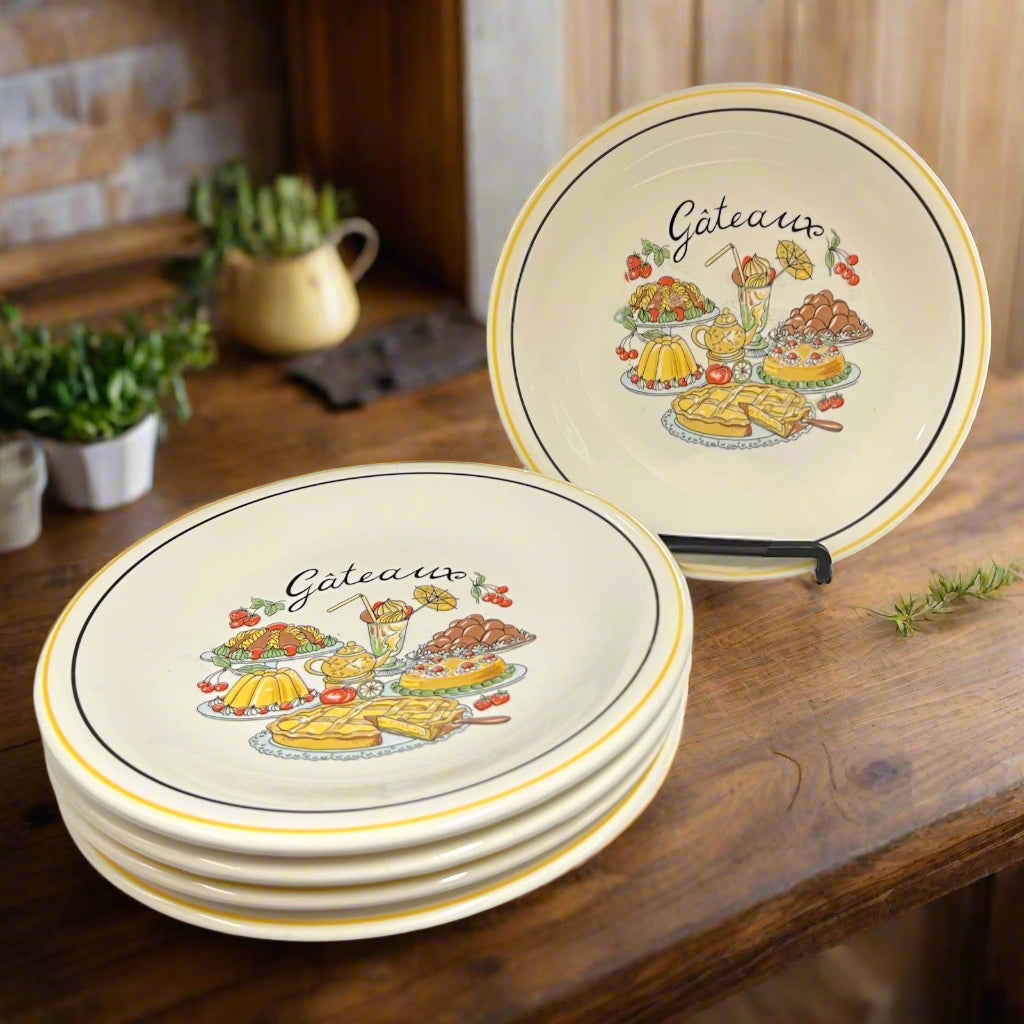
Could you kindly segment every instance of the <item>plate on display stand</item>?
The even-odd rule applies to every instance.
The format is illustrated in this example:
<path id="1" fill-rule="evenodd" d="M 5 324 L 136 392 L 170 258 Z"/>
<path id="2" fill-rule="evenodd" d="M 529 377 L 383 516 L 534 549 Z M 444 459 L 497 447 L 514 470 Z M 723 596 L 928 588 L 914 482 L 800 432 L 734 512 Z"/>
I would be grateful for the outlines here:
<path id="1" fill-rule="evenodd" d="M 914 510 L 942 478 L 962 445 L 980 402 L 990 355 L 989 307 L 983 272 L 967 223 L 946 190 L 921 158 L 880 123 L 831 99 L 783 87 L 739 84 L 702 87 L 654 99 L 618 115 L 583 137 L 554 165 L 524 204 L 509 234 L 495 273 L 488 319 L 489 364 L 495 399 L 509 438 L 526 468 L 597 492 L 663 536 L 815 542 L 838 561 L 881 538 Z M 677 555 L 685 573 L 724 580 L 759 580 L 806 572 L 808 559 Z M 656 322 L 668 310 L 720 310 L 689 329 Z M 567 296 L 574 296 L 573 328 L 552 345 L 548 326 L 564 313 Z M 839 424 L 830 430 L 799 426 L 814 417 Z M 822 411 L 819 403 L 840 393 L 843 400 Z M 679 388 L 698 368 L 702 383 Z"/>

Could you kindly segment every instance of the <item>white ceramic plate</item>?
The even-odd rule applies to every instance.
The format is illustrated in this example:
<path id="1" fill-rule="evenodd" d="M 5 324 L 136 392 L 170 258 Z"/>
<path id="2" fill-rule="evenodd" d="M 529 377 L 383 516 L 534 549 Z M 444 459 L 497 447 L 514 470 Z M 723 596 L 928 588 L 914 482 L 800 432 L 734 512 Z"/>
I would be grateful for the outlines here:
<path id="1" fill-rule="evenodd" d="M 675 562 L 654 536 L 604 501 L 570 486 L 516 470 L 456 463 L 418 463 L 354 468 L 311 475 L 249 491 L 195 511 L 138 542 L 88 582 L 60 616 L 40 657 L 36 686 L 37 715 L 48 751 L 86 796 L 137 824 L 191 843 L 242 852 L 290 856 L 362 853 L 424 843 L 471 831 L 534 807 L 592 774 L 648 732 L 682 672 L 692 645 L 692 619 L 686 589 Z M 514 655 L 528 675 L 508 691 L 508 702 L 471 715 L 496 720 L 395 747 L 363 724 L 342 738 L 359 759 L 311 758 L 293 745 L 281 748 L 290 756 L 270 756 L 249 741 L 274 724 L 255 720 L 251 729 L 198 714 L 194 688 L 202 652 L 223 643 L 229 611 L 250 595 L 287 603 L 280 621 L 367 644 L 369 627 L 359 619 L 360 593 L 370 603 L 391 598 L 415 604 L 405 642 L 416 645 L 450 620 L 479 611 L 534 633 L 538 639 Z M 384 697 L 402 677 L 386 679 Z M 503 604 L 482 602 L 497 593 Z"/>
<path id="2" fill-rule="evenodd" d="M 80 792 L 49 756 L 46 765 L 55 793 L 118 844 L 147 859 L 157 861 L 177 871 L 217 881 L 240 882 L 271 887 L 335 887 L 378 884 L 427 874 L 449 872 L 468 862 L 482 860 L 558 827 L 560 823 L 600 800 L 620 780 L 648 761 L 685 703 L 690 665 L 648 733 L 584 781 L 532 809 L 481 829 L 433 843 L 407 847 L 385 853 L 313 858 L 278 858 L 247 855 L 189 845 L 135 825 L 101 807 Z"/>
<path id="3" fill-rule="evenodd" d="M 702 87 L 651 101 L 617 116 L 580 140 L 549 172 L 522 208 L 511 230 L 495 274 L 488 325 L 491 379 L 506 431 L 525 466 L 599 492 L 660 534 L 821 541 L 837 561 L 875 541 L 913 511 L 940 480 L 967 435 L 980 400 L 989 356 L 989 308 L 982 268 L 965 220 L 935 175 L 904 143 L 871 119 L 832 100 L 790 89 L 756 84 Z M 701 428 L 707 444 L 687 443 L 664 426 L 674 395 L 638 396 L 621 382 L 623 325 L 614 318 L 639 282 L 623 280 L 628 256 L 645 245 L 669 256 L 645 284 L 663 275 L 688 282 L 743 320 L 733 258 L 762 257 L 776 272 L 765 307 L 752 314 L 766 335 L 824 289 L 832 295 L 829 322 L 840 337 L 852 311 L 873 329 L 872 337 L 841 349 L 844 358 L 855 357 L 860 376 L 828 418 L 842 422 L 841 433 L 805 428 L 790 443 L 766 445 L 722 444 L 717 430 L 744 430 L 744 423 L 717 424 L 714 408 Z M 715 579 L 763 579 L 807 571 L 811 562 L 679 555 L 686 573 Z M 572 327 L 553 336 L 550 326 L 564 316 L 567 299 L 575 305 Z M 680 334 L 705 370 L 711 355 Z"/>
<path id="4" fill-rule="evenodd" d="M 486 858 L 473 860 L 441 872 L 372 885 L 288 888 L 247 884 L 240 878 L 233 882 L 211 879 L 180 871 L 143 856 L 109 838 L 63 798 L 58 797 L 59 810 L 68 828 L 105 856 L 136 877 L 185 899 L 197 898 L 224 906 L 251 910 L 341 912 L 384 907 L 416 900 L 437 899 L 443 895 L 477 888 L 493 878 L 514 871 L 574 839 L 614 808 L 644 775 L 667 740 L 667 733 L 661 733 L 646 759 L 607 792 L 579 812 L 550 829 Z"/>
<path id="5" fill-rule="evenodd" d="M 648 771 L 618 805 L 577 837 L 514 872 L 495 878 L 475 889 L 456 895 L 448 894 L 442 900 L 412 902 L 377 913 L 240 912 L 209 901 L 184 899 L 137 877 L 96 851 L 85 839 L 71 832 L 73 840 L 93 867 L 112 884 L 145 905 L 174 918 L 208 929 L 249 937 L 301 941 L 332 941 L 369 938 L 413 931 L 461 919 L 509 901 L 541 887 L 590 859 L 627 829 L 651 802 L 672 766 L 683 724 L 680 720 L 678 731 L 671 736 Z"/>

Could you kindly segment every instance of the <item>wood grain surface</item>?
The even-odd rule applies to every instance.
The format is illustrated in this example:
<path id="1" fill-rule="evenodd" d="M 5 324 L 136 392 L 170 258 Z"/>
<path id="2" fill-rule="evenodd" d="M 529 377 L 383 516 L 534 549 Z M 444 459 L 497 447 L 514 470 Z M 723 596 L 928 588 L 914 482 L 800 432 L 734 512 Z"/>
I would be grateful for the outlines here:
<path id="1" fill-rule="evenodd" d="M 220 366 L 192 380 L 195 420 L 175 429 L 159 454 L 155 491 L 131 507 L 93 516 L 46 507 L 44 537 L 29 550 L 0 559 L 4 613 L 0 625 L 0 776 L 5 780 L 0 815 L 7 867 L 0 877 L 4 939 L 0 1018 L 6 1022 L 332 1022 L 337 1020 L 471 1022 L 634 1022 L 676 1019 L 796 958 L 1024 858 L 1024 619 L 1020 595 L 947 618 L 912 640 L 900 641 L 862 611 L 896 589 L 923 583 L 929 567 L 952 568 L 992 555 L 1005 558 L 1024 553 L 1024 431 L 1021 378 L 990 379 L 977 424 L 957 462 L 928 501 L 901 528 L 838 567 L 833 584 L 818 588 L 808 579 L 734 585 L 691 582 L 697 624 L 685 740 L 664 789 L 630 830 L 591 862 L 541 890 L 464 922 L 407 936 L 348 944 L 294 945 L 231 938 L 177 923 L 135 904 L 92 873 L 64 833 L 46 779 L 31 704 L 33 671 L 47 629 L 76 588 L 122 547 L 192 506 L 285 476 L 342 465 L 402 459 L 464 459 L 513 464 L 483 371 L 348 413 L 328 413 L 275 365 L 226 346 Z M 367 322 L 429 306 L 433 295 L 375 271 L 361 289 Z"/>
<path id="2" fill-rule="evenodd" d="M 355 190 L 360 213 L 377 226 L 385 252 L 457 296 L 465 295 L 467 268 L 466 193 L 464 155 L 461 4 L 454 0 L 413 3 L 391 0 L 368 3 L 292 0 L 284 5 L 293 151 L 302 169 Z"/>

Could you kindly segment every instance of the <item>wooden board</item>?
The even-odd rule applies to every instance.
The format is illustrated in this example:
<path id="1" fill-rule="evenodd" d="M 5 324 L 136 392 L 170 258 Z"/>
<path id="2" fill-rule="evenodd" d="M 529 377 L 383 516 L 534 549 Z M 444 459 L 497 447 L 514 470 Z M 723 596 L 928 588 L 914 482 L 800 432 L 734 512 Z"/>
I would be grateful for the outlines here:
<path id="1" fill-rule="evenodd" d="M 1016 1024 L 1024 1019 L 1024 943 L 1021 938 L 1024 924 L 1024 865 L 1019 864 L 991 879 L 991 896 L 986 944 L 981 954 L 984 960 L 983 983 L 974 1009 L 975 1013 L 971 1024 Z"/>
<path id="2" fill-rule="evenodd" d="M 303 387 L 284 381 L 279 365 L 226 346 L 219 367 L 192 379 L 195 421 L 173 429 L 159 455 L 154 492 L 128 508 L 92 515 L 46 507 L 43 538 L 30 549 L 0 559 L 5 614 L 0 624 L 0 772 L 5 781 L 0 820 L 11 869 L 0 874 L 5 964 L 0 976 L 0 1019 L 15 1024 L 38 1020 L 192 1022 L 240 1020 L 529 1022 L 662 1021 L 703 1006 L 810 952 L 833 945 L 855 931 L 969 883 L 1020 858 L 1024 808 L 1024 596 L 947 617 L 919 637 L 902 642 L 862 611 L 897 589 L 922 584 L 929 566 L 953 568 L 993 554 L 1007 559 L 1024 551 L 1024 426 L 1020 414 L 1021 379 L 991 381 L 964 452 L 928 501 L 900 528 L 837 568 L 835 582 L 819 589 L 808 578 L 753 585 L 692 582 L 696 629 L 686 736 L 668 781 L 645 815 L 606 851 L 570 875 L 509 905 L 447 927 L 378 941 L 320 946 L 237 940 L 178 924 L 137 905 L 100 880 L 76 853 L 57 818 L 30 705 L 34 666 L 46 632 L 74 590 L 124 546 L 191 507 L 277 478 L 333 466 L 401 459 L 515 461 L 496 416 L 485 371 L 347 413 L 328 413 Z M 384 271 L 360 288 L 366 322 L 429 307 L 436 296 Z"/>
<path id="3" fill-rule="evenodd" d="M 378 226 L 386 252 L 455 295 L 464 296 L 466 283 L 466 207 L 462 113 L 461 20 L 459 0 L 412 4 L 389 0 L 370 4 L 327 0 L 297 0 L 286 5 L 293 146 L 300 165 L 316 177 L 356 189 L 360 213 Z"/>
<path id="4" fill-rule="evenodd" d="M 201 246 L 198 228 L 183 214 L 171 214 L 124 225 L 112 226 L 53 241 L 31 243 L 0 250 L 0 296 L 37 288 L 45 288 L 55 282 L 148 260 L 168 260 L 179 256 L 194 255 Z"/>

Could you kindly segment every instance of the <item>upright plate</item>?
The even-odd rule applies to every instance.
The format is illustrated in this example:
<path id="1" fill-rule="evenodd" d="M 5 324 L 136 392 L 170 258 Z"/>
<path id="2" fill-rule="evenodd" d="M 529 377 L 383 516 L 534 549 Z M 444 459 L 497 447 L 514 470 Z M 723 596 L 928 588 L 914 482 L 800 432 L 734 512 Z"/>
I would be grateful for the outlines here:
<path id="1" fill-rule="evenodd" d="M 355 468 L 297 478 L 224 499 L 158 530 L 110 563 L 75 596 L 50 633 L 36 672 L 36 712 L 48 751 L 86 796 L 137 825 L 212 848 L 291 857 L 394 849 L 464 833 L 522 812 L 577 784 L 638 740 L 655 721 L 685 669 L 692 641 L 692 620 L 684 581 L 667 550 L 638 524 L 591 494 L 520 471 L 456 463 L 419 463 Z M 527 631 L 538 639 L 513 655 L 527 674 L 509 689 L 464 696 L 408 698 L 391 693 L 404 677 L 382 680 L 376 713 L 330 731 L 338 746 L 327 753 L 318 747 L 319 723 L 254 716 L 250 725 L 203 716 L 196 711 L 196 678 L 207 667 L 198 658 L 229 635 L 228 612 L 251 595 L 286 607 L 274 615 L 284 623 L 371 645 L 362 602 L 401 601 L 415 608 L 400 635 L 411 648 L 455 620 L 478 614 Z M 273 670 L 260 701 L 286 700 L 305 666 Z M 362 713 L 362 702 L 325 709 L 301 704 L 301 715 Z M 488 667 L 469 660 L 448 667 L 467 684 Z"/>
<path id="2" fill-rule="evenodd" d="M 527 201 L 512 227 L 495 274 L 488 325 L 491 381 L 506 430 L 525 466 L 597 491 L 661 534 L 821 541 L 838 560 L 880 538 L 914 510 L 943 476 L 966 436 L 980 400 L 989 357 L 989 309 L 982 268 L 965 220 L 933 172 L 901 140 L 868 117 L 824 97 L 771 86 L 725 85 L 684 91 L 629 110 L 584 136 L 552 169 Z M 691 416 L 687 403 L 701 388 L 660 390 L 657 381 L 643 396 L 621 379 L 651 345 L 649 362 L 671 378 L 682 365 L 655 338 L 661 327 L 623 314 L 624 307 L 675 301 L 684 293 L 730 310 L 742 326 L 713 335 L 715 323 L 670 332 L 688 348 L 706 382 L 711 343 L 737 368 L 736 343 L 751 345 L 744 357 L 748 391 L 727 380 Z M 836 389 L 843 401 L 820 410 L 833 392 L 803 396 L 817 417 L 840 422 L 838 433 L 806 426 L 784 443 L 750 445 L 749 437 L 772 432 L 743 411 L 764 386 L 752 372 L 775 356 L 792 376 L 808 380 L 820 364 L 838 377 L 846 360 L 858 367 L 857 385 Z M 716 579 L 763 579 L 806 571 L 808 562 L 679 556 L 686 573 Z M 745 275 L 762 272 L 752 285 L 737 287 L 737 258 Z M 639 259 L 651 265 L 649 276 L 630 279 Z M 551 333 L 569 314 L 573 328 Z"/>

